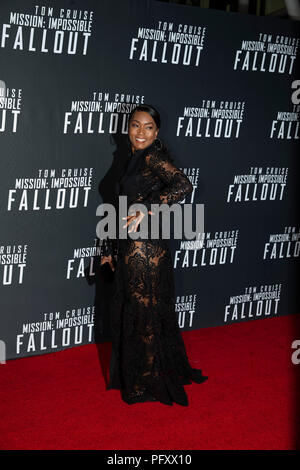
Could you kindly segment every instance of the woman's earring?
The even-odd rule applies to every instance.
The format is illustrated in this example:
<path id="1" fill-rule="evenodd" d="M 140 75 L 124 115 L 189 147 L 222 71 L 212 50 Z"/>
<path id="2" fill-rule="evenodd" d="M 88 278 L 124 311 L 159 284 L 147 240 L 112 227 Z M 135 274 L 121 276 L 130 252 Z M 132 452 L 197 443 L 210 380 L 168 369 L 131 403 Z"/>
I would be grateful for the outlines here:
<path id="1" fill-rule="evenodd" d="M 162 143 L 161 139 L 157 138 L 154 140 L 155 145 L 158 150 L 161 150 L 162 148 Z"/>

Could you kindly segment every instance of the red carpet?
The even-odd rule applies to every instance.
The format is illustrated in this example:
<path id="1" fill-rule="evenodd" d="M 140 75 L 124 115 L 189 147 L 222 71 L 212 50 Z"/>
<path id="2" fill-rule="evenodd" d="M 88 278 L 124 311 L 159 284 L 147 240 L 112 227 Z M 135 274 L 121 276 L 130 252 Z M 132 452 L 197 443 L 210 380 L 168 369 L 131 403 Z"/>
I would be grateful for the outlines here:
<path id="1" fill-rule="evenodd" d="M 282 317 L 263 319 L 183 333 L 188 354 L 193 367 L 201 368 L 209 378 L 205 383 L 185 386 L 190 403 L 187 408 L 175 404 L 171 407 L 156 402 L 127 405 L 121 401 L 119 391 L 113 390 L 106 391 L 96 344 L 83 346 L 45 355 L 8 361 L 0 367 L 0 400 L 1 406 L 0 449 L 149 449 L 153 450 L 174 449 L 299 449 L 299 397 L 299 379 L 300 365 L 294 365 L 291 360 L 292 342 L 300 337 L 300 315 L 290 315 Z M 107 354 L 108 344 L 101 344 L 99 348 L 102 362 Z"/>

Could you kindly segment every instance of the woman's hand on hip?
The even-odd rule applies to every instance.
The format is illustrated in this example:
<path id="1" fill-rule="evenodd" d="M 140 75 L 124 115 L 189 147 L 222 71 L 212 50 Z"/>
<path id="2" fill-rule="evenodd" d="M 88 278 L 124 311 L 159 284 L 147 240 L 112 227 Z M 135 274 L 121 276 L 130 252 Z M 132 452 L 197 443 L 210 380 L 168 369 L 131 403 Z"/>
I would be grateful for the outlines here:
<path id="1" fill-rule="evenodd" d="M 145 216 L 146 214 L 141 211 L 136 211 L 136 213 L 132 215 L 128 215 L 128 216 L 121 218 L 124 219 L 122 220 L 127 219 L 127 223 L 122 227 L 125 228 L 132 224 L 128 232 L 129 233 L 133 231 L 136 232 L 139 225 L 142 220 Z M 154 215 L 154 214 L 152 211 L 148 211 L 149 214 Z"/>

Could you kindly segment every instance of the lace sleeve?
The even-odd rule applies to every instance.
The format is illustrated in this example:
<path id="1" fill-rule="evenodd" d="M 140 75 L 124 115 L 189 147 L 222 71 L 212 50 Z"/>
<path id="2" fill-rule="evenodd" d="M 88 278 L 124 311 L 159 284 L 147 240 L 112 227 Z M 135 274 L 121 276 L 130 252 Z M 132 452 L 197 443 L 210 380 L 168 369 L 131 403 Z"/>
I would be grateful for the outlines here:
<path id="1" fill-rule="evenodd" d="M 170 205 L 178 202 L 184 199 L 187 195 L 193 191 L 193 186 L 185 174 L 173 164 L 166 155 L 153 153 L 146 156 L 145 158 L 148 166 L 164 183 L 166 187 L 152 197 L 151 196 L 144 201 L 142 201 L 147 207 L 150 210 L 151 203 L 156 203 L 160 204 L 165 203 Z"/>
<path id="2" fill-rule="evenodd" d="M 156 173 L 165 184 L 166 188 L 159 193 L 158 198 L 160 203 L 164 203 L 171 204 L 178 202 L 184 199 L 188 194 L 192 192 L 193 187 L 186 175 L 169 161 L 162 156 L 154 154 L 149 154 L 146 158 L 147 165 Z"/>

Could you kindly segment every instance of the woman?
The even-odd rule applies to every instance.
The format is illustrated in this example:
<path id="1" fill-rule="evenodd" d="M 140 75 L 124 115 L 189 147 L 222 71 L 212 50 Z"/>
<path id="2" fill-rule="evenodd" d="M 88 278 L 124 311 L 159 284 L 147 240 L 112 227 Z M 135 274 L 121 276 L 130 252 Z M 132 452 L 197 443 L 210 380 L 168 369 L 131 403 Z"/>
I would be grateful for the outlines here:
<path id="1" fill-rule="evenodd" d="M 119 389 L 123 400 L 129 404 L 148 401 L 159 401 L 170 406 L 174 402 L 184 406 L 188 406 L 188 399 L 183 386 L 193 382 L 202 383 L 208 378 L 202 375 L 201 371 L 190 367 L 179 328 L 175 305 L 173 266 L 168 239 L 162 239 L 160 232 L 159 239 L 151 239 L 151 217 L 155 215 L 151 210 L 151 203 L 170 204 L 177 203 L 185 198 L 192 190 L 192 185 L 184 173 L 177 168 L 165 147 L 157 137 L 160 127 L 160 115 L 152 106 L 144 105 L 136 107 L 131 113 L 128 122 L 128 134 L 131 150 L 130 158 L 126 169 L 118 184 L 118 195 L 127 195 L 127 206 L 136 203 L 143 203 L 149 212 L 137 211 L 126 217 L 127 221 L 123 227 L 130 232 L 137 231 L 143 217 L 148 216 L 148 238 L 133 239 L 128 235 L 126 239 L 111 240 L 103 239 L 101 264 L 108 263 L 115 272 L 112 312 L 112 322 L 113 342 L 109 389 Z"/>

